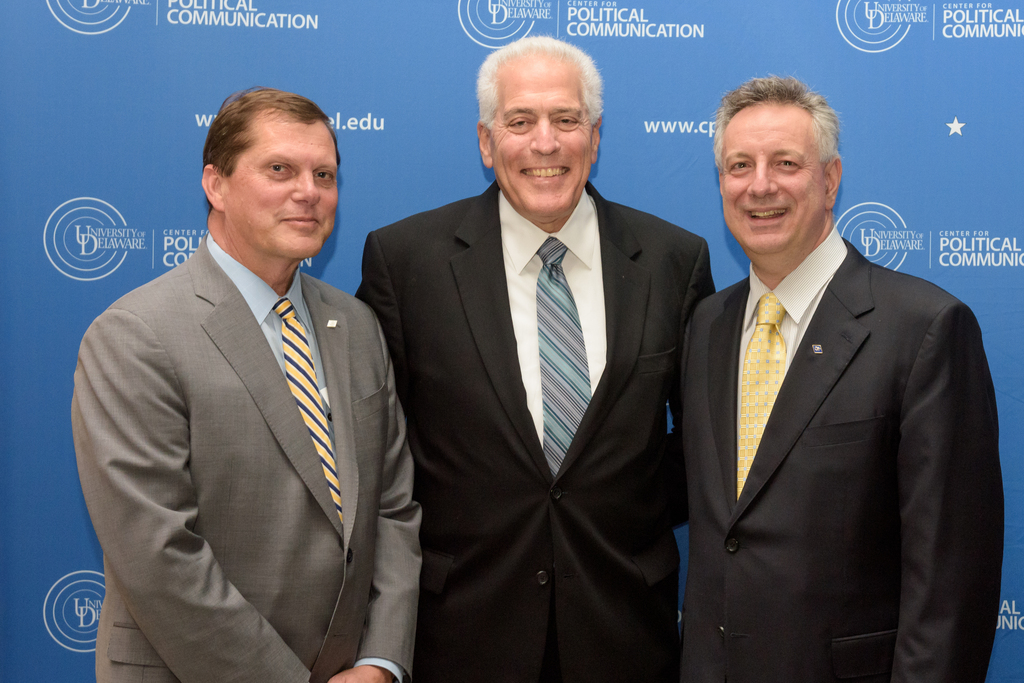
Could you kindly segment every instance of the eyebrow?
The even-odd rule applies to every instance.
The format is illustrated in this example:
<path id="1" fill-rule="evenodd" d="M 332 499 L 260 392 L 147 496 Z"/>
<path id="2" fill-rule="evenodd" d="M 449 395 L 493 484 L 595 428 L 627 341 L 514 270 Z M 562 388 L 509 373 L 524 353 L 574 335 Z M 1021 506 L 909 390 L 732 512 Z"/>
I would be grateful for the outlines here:
<path id="1" fill-rule="evenodd" d="M 537 110 L 525 107 L 519 107 L 507 111 L 503 113 L 502 121 L 507 121 L 516 116 L 523 114 L 537 116 Z M 566 114 L 572 114 L 582 118 L 582 109 L 570 107 L 563 107 L 550 110 L 549 115 L 558 116 Z"/>
<path id="2" fill-rule="evenodd" d="M 801 153 L 794 149 L 785 149 L 775 150 L 768 155 L 771 158 L 782 156 L 790 156 L 804 158 L 811 155 Z M 755 154 L 741 150 L 730 153 L 726 153 L 723 158 L 726 160 L 730 160 L 738 157 L 743 158 L 754 158 Z"/>

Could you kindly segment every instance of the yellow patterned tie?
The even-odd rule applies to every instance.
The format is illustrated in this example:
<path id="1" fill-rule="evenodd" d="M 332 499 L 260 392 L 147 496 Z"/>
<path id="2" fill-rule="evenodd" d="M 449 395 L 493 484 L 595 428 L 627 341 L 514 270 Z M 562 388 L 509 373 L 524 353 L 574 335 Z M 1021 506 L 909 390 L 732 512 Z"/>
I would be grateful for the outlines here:
<path id="1" fill-rule="evenodd" d="M 287 381 L 317 450 L 339 518 L 343 523 L 342 503 L 336 466 L 327 425 L 327 417 L 322 404 L 315 370 L 304 327 L 297 318 L 295 310 L 288 297 L 282 297 L 273 309 L 282 319 L 283 348 Z"/>
<path id="2" fill-rule="evenodd" d="M 786 362 L 786 345 L 781 333 L 781 324 L 786 311 L 773 292 L 768 292 L 758 300 L 757 324 L 743 359 L 741 387 L 740 424 L 738 440 L 737 477 L 737 499 L 741 493 L 779 390 L 784 379 Z"/>

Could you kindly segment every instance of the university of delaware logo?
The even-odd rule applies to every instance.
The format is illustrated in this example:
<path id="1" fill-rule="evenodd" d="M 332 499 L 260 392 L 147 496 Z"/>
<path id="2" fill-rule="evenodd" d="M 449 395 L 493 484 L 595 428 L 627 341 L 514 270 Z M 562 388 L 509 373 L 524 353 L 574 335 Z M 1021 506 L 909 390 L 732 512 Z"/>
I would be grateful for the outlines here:
<path id="1" fill-rule="evenodd" d="M 81 197 L 64 202 L 51 213 L 44 228 L 44 249 L 49 260 L 58 271 L 71 279 L 83 281 L 99 280 L 113 273 L 127 258 L 129 251 L 147 249 L 146 231 L 129 228 L 122 214 L 112 205 L 102 200 L 90 197 Z"/>
<path id="2" fill-rule="evenodd" d="M 910 252 L 922 252 L 926 250 L 924 233 L 910 230 L 900 215 L 892 208 L 884 204 L 873 202 L 864 202 L 850 208 L 842 214 L 835 225 L 842 237 L 848 240 L 863 253 L 866 258 L 873 263 L 897 271 L 904 263 Z"/>
<path id="3" fill-rule="evenodd" d="M 44 624 L 51 637 L 61 646 L 73 652 L 94 652 L 97 636 L 100 612 L 105 593 L 104 575 L 99 572 L 84 570 L 70 573 L 58 580 L 51 588 L 45 597 L 43 610 Z"/>
<path id="4" fill-rule="evenodd" d="M 105 33 L 115 28 L 123 22 L 134 5 L 150 5 L 149 0 L 46 0 L 49 9 L 58 22 L 70 30 L 80 34 L 93 35 Z"/>
<path id="5" fill-rule="evenodd" d="M 489 48 L 498 48 L 510 42 L 529 35 L 538 20 L 549 20 L 553 18 L 552 9 L 553 0 L 458 0 L 459 21 L 464 31 L 469 38 L 481 46 Z"/>
<path id="6" fill-rule="evenodd" d="M 841 35 L 848 44 L 861 51 L 871 53 L 883 52 L 896 46 L 905 38 L 914 23 L 929 23 L 929 5 L 911 2 L 880 2 L 873 0 L 839 0 L 836 10 L 836 22 Z"/>

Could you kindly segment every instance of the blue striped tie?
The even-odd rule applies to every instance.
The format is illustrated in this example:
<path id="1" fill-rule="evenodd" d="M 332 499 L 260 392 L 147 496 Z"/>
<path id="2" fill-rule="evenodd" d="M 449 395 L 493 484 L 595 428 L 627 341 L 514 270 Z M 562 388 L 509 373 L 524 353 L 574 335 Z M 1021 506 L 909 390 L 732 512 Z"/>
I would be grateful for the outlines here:
<path id="1" fill-rule="evenodd" d="M 274 305 L 274 311 L 282 318 L 283 349 L 287 382 L 319 455 L 330 493 L 339 517 L 343 523 L 342 503 L 337 471 L 327 424 L 327 417 L 322 404 L 314 366 L 304 327 L 296 316 L 295 310 L 288 297 L 283 297 Z"/>
<path id="2" fill-rule="evenodd" d="M 544 264 L 538 280 L 537 293 L 538 329 L 542 386 L 544 425 L 543 449 L 552 475 L 557 473 L 590 401 L 591 395 L 587 356 L 577 308 L 561 264 L 568 248 L 554 237 L 549 237 L 537 252 Z"/>

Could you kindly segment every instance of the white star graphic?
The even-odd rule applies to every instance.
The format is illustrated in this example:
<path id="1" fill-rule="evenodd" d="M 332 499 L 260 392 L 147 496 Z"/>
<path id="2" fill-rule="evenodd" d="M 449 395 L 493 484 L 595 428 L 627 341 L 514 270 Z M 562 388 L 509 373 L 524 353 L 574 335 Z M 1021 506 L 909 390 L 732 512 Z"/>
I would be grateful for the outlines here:
<path id="1" fill-rule="evenodd" d="M 953 122 L 945 124 L 950 128 L 949 136 L 952 136 L 954 134 L 963 135 L 961 130 L 965 123 L 960 123 L 955 115 Z"/>

